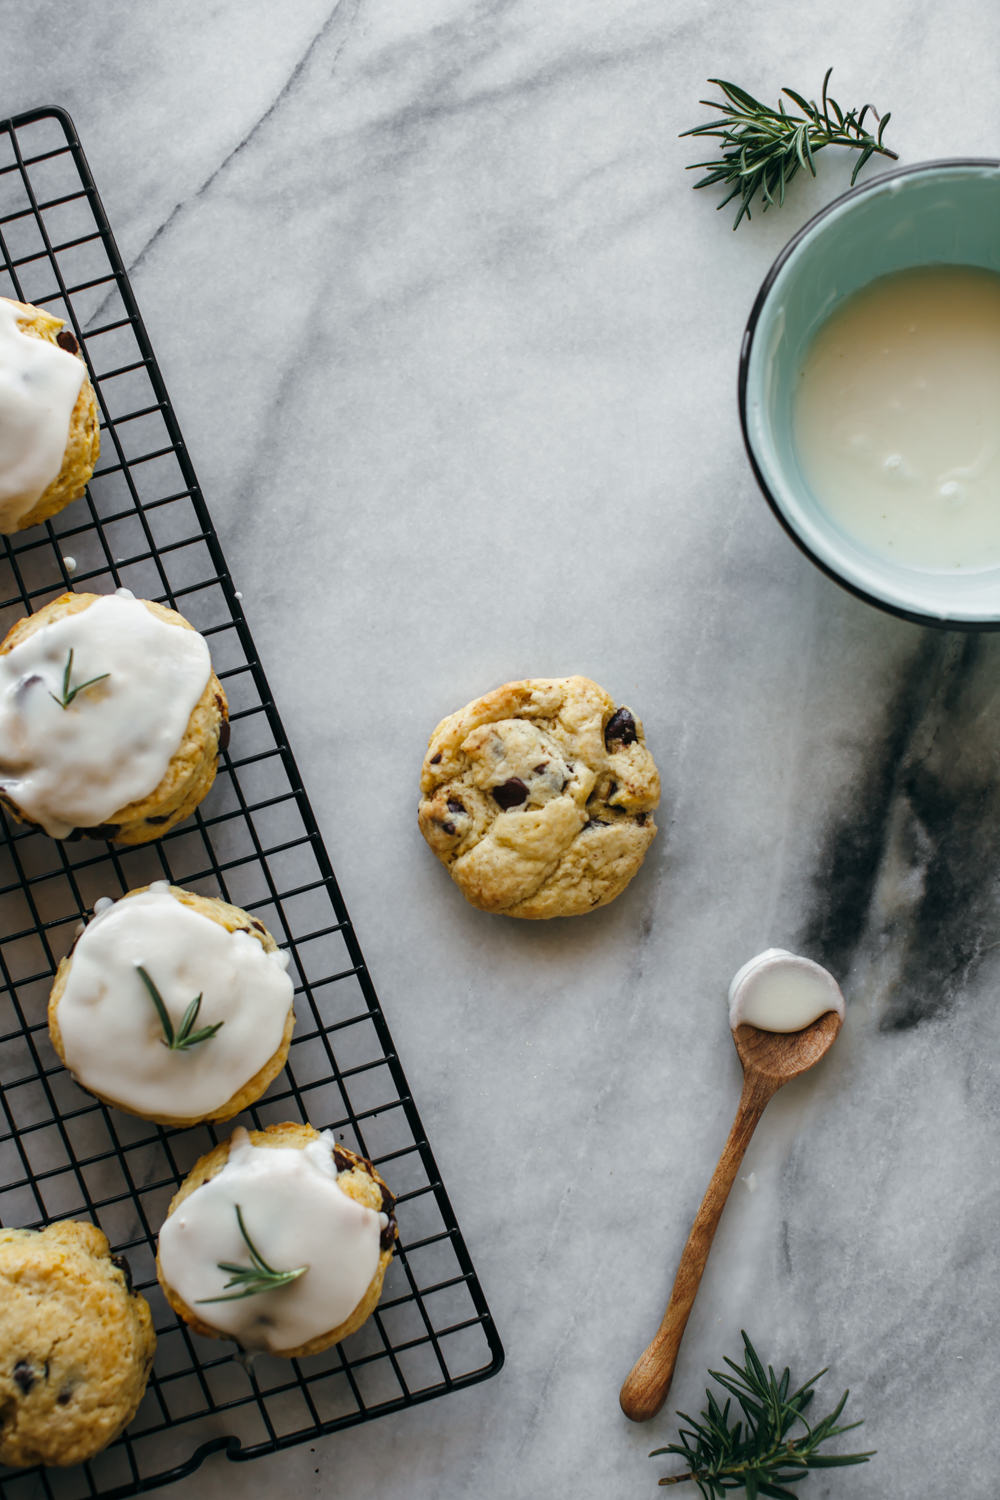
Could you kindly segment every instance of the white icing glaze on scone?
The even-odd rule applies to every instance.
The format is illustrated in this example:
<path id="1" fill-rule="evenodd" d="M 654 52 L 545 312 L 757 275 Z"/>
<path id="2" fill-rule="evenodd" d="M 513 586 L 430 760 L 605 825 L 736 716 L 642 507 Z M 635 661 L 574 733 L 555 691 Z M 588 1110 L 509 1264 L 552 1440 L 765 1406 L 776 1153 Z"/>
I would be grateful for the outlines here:
<path id="1" fill-rule="evenodd" d="M 44 625 L 0 657 L 0 789 L 52 838 L 66 838 L 75 828 L 100 826 L 115 812 L 155 791 L 181 744 L 191 715 L 209 680 L 211 664 L 208 646 L 201 634 L 163 620 L 124 592 L 99 598 L 88 607 Z M 73 654 L 70 688 L 108 673 L 62 708 L 64 677 L 71 649 Z"/>
<path id="2" fill-rule="evenodd" d="M 30 511 L 60 472 L 69 435 L 71 417 L 87 370 L 81 360 L 46 339 L 31 337 L 19 328 L 17 310 L 8 299 L 0 298 L 0 533 L 15 531 L 20 518 Z"/>
<path id="3" fill-rule="evenodd" d="M 166 1282 L 203 1320 L 238 1341 L 244 1348 L 273 1351 L 297 1348 L 346 1321 L 362 1299 L 379 1266 L 381 1230 L 389 1223 L 386 1215 L 357 1203 L 337 1186 L 332 1135 L 328 1130 L 302 1148 L 255 1147 L 244 1129 L 234 1132 L 224 1169 L 187 1196 L 165 1222 L 159 1236 L 159 1263 Z M 250 1267 L 249 1250 L 238 1225 L 237 1204 L 254 1247 L 266 1263 L 278 1271 L 308 1266 L 304 1275 L 282 1287 L 236 1300 L 204 1301 L 224 1295 L 231 1274 L 219 1269 L 219 1262 Z"/>
<path id="4" fill-rule="evenodd" d="M 293 994 L 293 983 L 285 970 L 287 954 L 266 952 L 255 936 L 242 931 L 231 932 L 207 916 L 183 904 L 158 883 L 156 888 L 107 906 L 86 926 L 73 951 L 72 963 L 56 1012 L 66 1065 L 84 1087 L 149 1117 L 187 1119 L 209 1114 L 232 1098 L 269 1060 L 280 1046 Z M 189 1003 L 201 993 L 203 1000 L 194 1030 L 224 1022 L 216 1034 L 182 1051 L 164 1046 L 162 1023 L 136 966 L 141 964 L 156 985 L 176 1033 Z"/>

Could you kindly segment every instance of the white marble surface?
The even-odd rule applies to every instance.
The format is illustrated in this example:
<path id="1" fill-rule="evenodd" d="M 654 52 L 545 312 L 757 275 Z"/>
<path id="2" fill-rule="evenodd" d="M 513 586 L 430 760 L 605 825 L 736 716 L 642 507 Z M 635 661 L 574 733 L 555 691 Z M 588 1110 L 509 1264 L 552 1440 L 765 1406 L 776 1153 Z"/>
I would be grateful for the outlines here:
<path id="1" fill-rule="evenodd" d="M 706 1374 L 748 1329 L 762 1353 L 804 1375 L 829 1362 L 828 1398 L 848 1385 L 875 1463 L 808 1479 L 805 1497 L 995 1496 L 999 1447 L 992 1413 L 998 1289 L 1000 802 L 996 793 L 999 641 L 935 635 L 877 614 L 822 579 L 782 535 L 756 490 L 740 442 L 734 387 L 740 334 L 759 281 L 787 236 L 848 182 L 849 164 L 827 152 L 817 182 L 797 180 L 784 210 L 740 228 L 684 175 L 706 75 L 721 74 L 769 97 L 785 82 L 813 94 L 830 62 L 839 99 L 893 110 L 889 138 L 904 159 L 998 153 L 1000 36 L 989 0 L 806 11 L 789 0 L 721 7 L 693 0 L 339 0 L 7 4 L 2 17 L 3 112 L 61 102 L 79 127 L 411 1083 L 509 1355 L 500 1378 L 469 1391 L 237 1470 L 214 1458 L 183 1489 L 198 1500 L 283 1494 L 500 1500 L 631 1500 L 671 1467 L 644 1456 L 675 1433 L 669 1410 L 641 1429 L 619 1414 L 618 1385 L 658 1321 L 688 1226 L 728 1128 L 740 1081 L 726 1022 L 725 987 L 742 960 L 768 944 L 802 948 L 845 977 L 849 1021 L 827 1064 L 772 1103 L 746 1161 L 761 1190 L 735 1189 L 685 1342 L 669 1407 L 698 1408 Z M 616 905 L 584 919 L 533 925 L 469 910 L 421 842 L 414 816 L 421 747 L 439 717 L 504 679 L 580 671 L 640 711 L 665 779 L 660 835 L 643 872 Z"/>

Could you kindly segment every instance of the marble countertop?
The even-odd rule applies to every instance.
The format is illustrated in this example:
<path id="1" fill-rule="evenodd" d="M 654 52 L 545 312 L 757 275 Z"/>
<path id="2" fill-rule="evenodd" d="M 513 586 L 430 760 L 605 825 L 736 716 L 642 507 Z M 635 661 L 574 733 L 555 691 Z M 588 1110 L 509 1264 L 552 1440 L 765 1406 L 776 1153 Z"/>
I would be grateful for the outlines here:
<path id="1" fill-rule="evenodd" d="M 408 1076 L 508 1353 L 505 1370 L 489 1383 L 234 1471 L 216 1456 L 183 1489 L 194 1500 L 283 1494 L 498 1500 L 634 1500 L 671 1467 L 645 1455 L 674 1436 L 673 1408 L 698 1409 L 708 1367 L 737 1352 L 742 1326 L 765 1356 L 805 1377 L 829 1362 L 828 1404 L 848 1385 L 873 1464 L 809 1477 L 806 1500 L 955 1494 L 992 1500 L 1000 1451 L 991 1411 L 998 1282 L 1000 967 L 1000 639 L 932 633 L 875 612 L 822 578 L 782 534 L 756 489 L 741 446 L 734 388 L 740 335 L 758 284 L 786 238 L 849 182 L 850 164 L 831 150 L 779 211 L 740 227 L 684 174 L 707 74 L 722 74 L 770 99 L 784 83 L 815 94 L 830 63 L 838 99 L 892 109 L 889 138 L 904 160 L 997 153 L 1000 33 L 987 0 L 806 13 L 790 0 L 717 7 L 700 0 L 335 0 L 6 4 L 3 13 L 3 114 L 58 102 L 78 126 Z M 443 715 L 507 678 L 588 674 L 641 714 L 664 777 L 661 833 L 624 897 L 588 918 L 521 924 L 468 909 L 420 839 L 414 812 L 425 737 Z M 735 1186 L 688 1331 L 667 1411 L 636 1428 L 617 1409 L 619 1383 L 657 1324 L 693 1214 L 730 1125 L 740 1086 L 723 997 L 735 968 L 770 943 L 806 951 L 842 977 L 849 1004 L 845 1032 L 825 1064 L 771 1103 L 746 1160 L 760 1190 Z"/>

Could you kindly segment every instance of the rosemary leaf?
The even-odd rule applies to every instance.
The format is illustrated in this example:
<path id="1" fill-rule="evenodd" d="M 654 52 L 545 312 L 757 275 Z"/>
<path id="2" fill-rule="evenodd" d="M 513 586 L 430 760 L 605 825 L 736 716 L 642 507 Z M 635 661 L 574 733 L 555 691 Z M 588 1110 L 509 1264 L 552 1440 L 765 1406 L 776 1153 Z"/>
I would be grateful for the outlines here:
<path id="1" fill-rule="evenodd" d="M 192 1028 L 199 1014 L 203 995 L 199 994 L 186 1008 L 180 1027 L 176 1034 L 165 1005 L 155 984 L 144 967 L 137 964 L 136 968 L 157 1010 L 164 1033 L 163 1043 L 171 1050 L 184 1051 L 214 1036 L 225 1023 L 221 1021 L 195 1032 Z"/>
<path id="2" fill-rule="evenodd" d="M 74 650 L 70 649 L 66 666 L 64 672 L 61 697 L 57 697 L 54 693 L 48 693 L 64 710 L 68 709 L 78 694 L 87 688 L 109 677 L 110 673 L 101 674 L 78 685 L 70 690 L 74 654 Z"/>
<path id="3" fill-rule="evenodd" d="M 828 1440 L 863 1424 L 859 1421 L 837 1426 L 849 1394 L 846 1390 L 834 1410 L 811 1427 L 802 1414 L 814 1396 L 814 1387 L 826 1368 L 789 1396 L 790 1372 L 786 1367 L 779 1381 L 770 1365 L 766 1371 L 744 1331 L 744 1364 L 740 1366 L 726 1356 L 725 1363 L 734 1374 L 710 1371 L 711 1377 L 731 1395 L 721 1410 L 714 1394 L 706 1389 L 707 1409 L 701 1412 L 701 1423 L 681 1412 L 676 1413 L 683 1423 L 678 1442 L 653 1451 L 650 1455 L 675 1454 L 688 1466 L 685 1472 L 659 1479 L 661 1487 L 693 1481 L 707 1500 L 712 1500 L 742 1488 L 749 1500 L 759 1497 L 799 1500 L 798 1492 L 785 1487 L 805 1477 L 809 1469 L 833 1468 L 869 1462 L 875 1451 L 838 1455 L 819 1454 L 816 1450 Z M 730 1427 L 729 1416 L 732 1396 L 738 1403 L 744 1417 Z M 805 1431 L 796 1438 L 787 1436 L 798 1423 Z"/>
<path id="4" fill-rule="evenodd" d="M 236 1205 L 237 1219 L 242 1236 L 248 1248 L 252 1263 L 251 1267 L 242 1267 L 233 1263 L 217 1263 L 219 1270 L 229 1273 L 231 1279 L 225 1283 L 226 1292 L 218 1296 L 198 1300 L 198 1305 L 243 1299 L 290 1284 L 304 1274 L 310 1267 L 305 1266 L 285 1271 L 276 1270 L 265 1262 L 251 1240 L 245 1226 L 240 1206 Z M 234 1292 L 227 1291 L 231 1286 L 239 1286 L 241 1290 Z"/>
<path id="5" fill-rule="evenodd" d="M 883 134 L 891 114 L 880 117 L 873 104 L 845 113 L 827 91 L 832 68 L 825 74 L 820 106 L 788 87 L 782 92 L 798 106 L 802 114 L 789 113 L 781 99 L 776 110 L 754 98 L 747 91 L 721 79 L 708 80 L 722 90 L 726 101 L 700 100 L 703 105 L 722 112 L 722 117 L 684 132 L 681 136 L 709 136 L 721 140 L 722 157 L 693 164 L 688 170 L 707 170 L 709 175 L 694 183 L 695 189 L 722 183 L 731 189 L 719 205 L 719 209 L 738 196 L 741 202 L 733 227 L 737 227 L 744 216 L 751 218 L 751 204 L 759 191 L 764 210 L 784 201 L 786 187 L 800 167 L 816 175 L 815 154 L 829 145 L 841 145 L 860 152 L 851 179 L 852 187 L 862 167 L 877 153 L 896 160 L 898 155 L 883 144 Z M 880 123 L 877 137 L 864 130 L 864 120 L 869 110 Z"/>

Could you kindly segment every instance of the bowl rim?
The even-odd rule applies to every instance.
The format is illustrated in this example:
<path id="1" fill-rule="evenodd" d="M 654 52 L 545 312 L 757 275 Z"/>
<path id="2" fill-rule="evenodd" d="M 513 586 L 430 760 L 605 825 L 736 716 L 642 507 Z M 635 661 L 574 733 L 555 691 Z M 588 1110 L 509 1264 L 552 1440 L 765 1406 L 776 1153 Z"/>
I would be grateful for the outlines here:
<path id="1" fill-rule="evenodd" d="M 740 422 L 745 450 L 760 490 L 782 528 L 804 555 L 828 578 L 849 593 L 874 607 L 915 624 L 946 630 L 989 632 L 1000 631 L 1000 618 L 986 620 L 956 619 L 908 610 L 866 590 L 843 576 L 809 547 L 786 516 L 771 491 L 758 463 L 749 436 L 746 403 L 750 358 L 758 321 L 775 282 L 787 261 L 800 244 L 827 217 L 846 202 L 860 197 L 894 179 L 942 169 L 1000 168 L 1000 159 L 983 157 L 956 157 L 930 160 L 891 169 L 845 191 L 811 217 L 786 244 L 775 259 L 759 288 L 744 331 L 739 359 L 738 396 Z"/>

